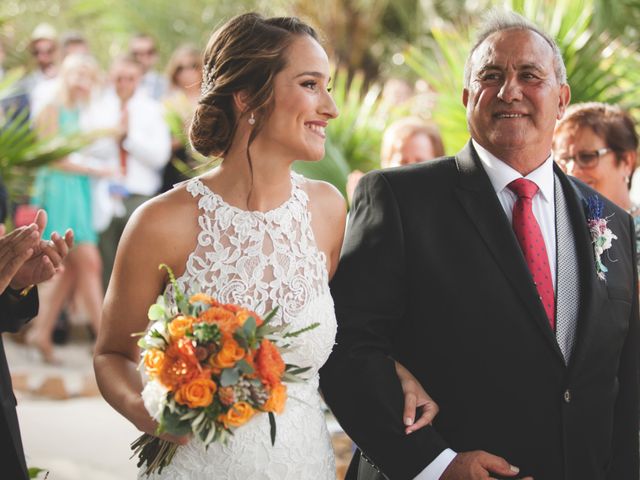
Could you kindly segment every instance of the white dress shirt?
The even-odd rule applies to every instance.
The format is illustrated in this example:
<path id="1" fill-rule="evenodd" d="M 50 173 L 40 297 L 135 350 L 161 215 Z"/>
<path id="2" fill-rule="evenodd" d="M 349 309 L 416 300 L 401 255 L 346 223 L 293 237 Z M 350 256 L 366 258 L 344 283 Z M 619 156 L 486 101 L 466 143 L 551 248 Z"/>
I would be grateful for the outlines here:
<path id="1" fill-rule="evenodd" d="M 112 179 L 104 178 L 96 180 L 93 185 L 94 219 L 94 227 L 99 232 L 107 228 L 113 216 L 123 216 L 125 211 L 120 199 L 109 194 L 110 185 L 117 183 L 124 187 L 128 193 L 146 196 L 155 195 L 161 185 L 162 170 L 171 158 L 171 140 L 169 128 L 164 118 L 164 112 L 161 104 L 147 96 L 144 92 L 138 90 L 127 103 L 128 119 L 128 134 L 123 144 L 127 154 L 127 169 L 126 176 Z M 121 121 L 121 102 L 113 90 L 109 88 L 81 117 L 82 131 L 105 130 L 115 130 Z M 84 152 L 87 164 L 104 168 L 111 168 L 118 172 L 120 164 L 118 143 L 113 136 L 105 136 L 96 141 Z"/>
<path id="2" fill-rule="evenodd" d="M 473 145 L 477 153 L 509 221 L 511 224 L 513 207 L 518 197 L 508 188 L 508 184 L 519 178 L 525 178 L 533 182 L 538 186 L 539 190 L 532 200 L 532 207 L 534 215 L 539 225 L 545 242 L 554 289 L 556 288 L 556 236 L 553 159 L 550 154 L 544 163 L 525 177 L 472 140 Z M 456 456 L 456 452 L 450 449 L 445 449 L 413 480 L 438 480 L 443 473 Z M 424 388 L 428 391 L 428 385 Z"/>

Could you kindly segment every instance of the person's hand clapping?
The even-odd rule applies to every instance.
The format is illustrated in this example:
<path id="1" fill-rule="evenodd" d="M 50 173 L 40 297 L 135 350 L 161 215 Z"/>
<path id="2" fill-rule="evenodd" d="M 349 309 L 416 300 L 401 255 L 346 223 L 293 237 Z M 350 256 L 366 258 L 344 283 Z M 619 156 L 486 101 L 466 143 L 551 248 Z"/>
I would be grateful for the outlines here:
<path id="1" fill-rule="evenodd" d="M 23 262 L 10 280 L 11 289 L 20 290 L 30 285 L 37 284 L 50 279 L 62 266 L 63 261 L 73 244 L 73 233 L 69 228 L 63 237 L 55 232 L 51 236 L 51 240 L 44 240 L 40 237 L 46 226 L 47 220 L 47 216 L 45 210 L 39 210 L 36 215 L 35 224 L 29 226 L 32 230 L 36 232 L 36 241 L 31 253 Z"/>
<path id="2" fill-rule="evenodd" d="M 0 223 L 0 293 L 3 293 L 10 284 L 16 274 L 32 255 L 38 243 L 40 236 L 36 224 L 18 228 L 5 236 L 5 226 Z"/>

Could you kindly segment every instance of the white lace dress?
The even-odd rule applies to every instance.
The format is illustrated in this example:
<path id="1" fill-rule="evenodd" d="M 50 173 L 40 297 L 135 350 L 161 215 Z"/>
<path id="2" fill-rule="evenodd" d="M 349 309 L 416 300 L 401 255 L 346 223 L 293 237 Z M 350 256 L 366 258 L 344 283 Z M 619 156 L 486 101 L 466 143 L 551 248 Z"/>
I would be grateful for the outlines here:
<path id="1" fill-rule="evenodd" d="M 317 249 L 310 223 L 310 213 L 307 207 L 308 197 L 301 187 L 304 178 L 292 172 L 292 192 L 290 198 L 276 209 L 266 212 L 250 212 L 231 206 L 196 178 L 187 182 L 187 191 L 198 199 L 200 232 L 196 249 L 188 258 L 185 273 L 177 280 L 185 287 L 197 281 L 202 290 L 223 302 L 246 305 L 261 315 L 279 305 L 274 324 L 289 323 L 296 329 L 318 322 L 320 326 L 296 338 L 296 349 L 283 355 L 286 363 L 313 367 L 306 374 L 310 379 L 305 383 L 287 384 L 289 399 L 282 414 L 276 415 L 277 431 L 275 446 L 271 446 L 269 421 L 266 414 L 257 415 L 245 425 L 237 429 L 226 445 L 212 442 L 206 451 L 199 439 L 179 448 L 170 465 L 159 475 L 146 476 L 141 472 L 139 478 L 163 479 L 296 480 L 335 480 L 335 461 L 318 391 L 318 371 L 330 354 L 336 333 L 336 323 L 332 299 L 329 293 L 325 254 Z"/>

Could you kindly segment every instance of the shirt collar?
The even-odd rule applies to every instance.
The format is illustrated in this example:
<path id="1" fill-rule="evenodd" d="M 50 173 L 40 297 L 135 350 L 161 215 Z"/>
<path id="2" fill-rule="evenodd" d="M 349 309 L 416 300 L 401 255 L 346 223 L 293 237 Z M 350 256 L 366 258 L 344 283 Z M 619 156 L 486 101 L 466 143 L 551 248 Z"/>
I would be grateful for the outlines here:
<path id="1" fill-rule="evenodd" d="M 499 194 L 506 188 L 508 184 L 517 179 L 523 177 L 520 173 L 496 157 L 472 139 L 472 143 L 476 151 L 496 193 Z M 544 200 L 549 203 L 554 203 L 554 185 L 553 158 L 551 153 L 544 162 L 536 169 L 528 174 L 525 178 L 535 183 L 538 187 Z"/>

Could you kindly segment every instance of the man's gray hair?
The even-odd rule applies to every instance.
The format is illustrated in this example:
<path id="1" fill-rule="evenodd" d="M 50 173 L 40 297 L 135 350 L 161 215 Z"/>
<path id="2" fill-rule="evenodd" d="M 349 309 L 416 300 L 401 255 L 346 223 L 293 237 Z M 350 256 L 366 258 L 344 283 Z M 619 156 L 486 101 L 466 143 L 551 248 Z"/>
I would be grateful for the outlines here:
<path id="1" fill-rule="evenodd" d="M 471 58 L 478 47 L 491 35 L 497 32 L 514 29 L 523 30 L 529 30 L 534 32 L 541 36 L 549 45 L 552 49 L 554 57 L 554 66 L 556 79 L 561 84 L 567 84 L 567 79 L 566 68 L 559 47 L 552 37 L 524 17 L 512 11 L 497 9 L 493 9 L 488 12 L 483 23 L 475 43 L 470 51 L 465 63 L 464 72 L 464 87 L 469 88 L 471 78 Z"/>

